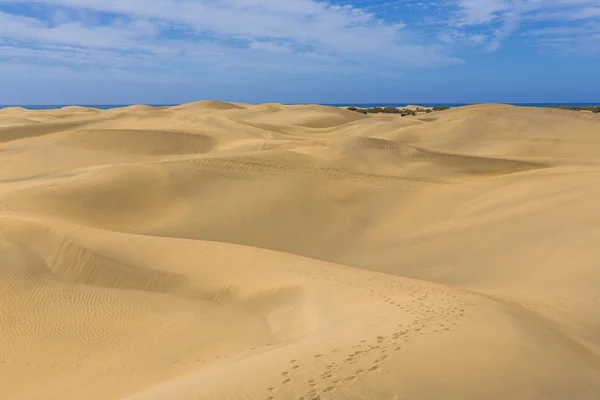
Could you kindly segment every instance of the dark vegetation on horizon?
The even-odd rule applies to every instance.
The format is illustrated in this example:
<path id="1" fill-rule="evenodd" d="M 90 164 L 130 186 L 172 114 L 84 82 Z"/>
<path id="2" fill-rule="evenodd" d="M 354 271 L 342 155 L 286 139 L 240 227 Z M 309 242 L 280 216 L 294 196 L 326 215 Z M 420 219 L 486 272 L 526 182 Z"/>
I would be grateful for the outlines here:
<path id="1" fill-rule="evenodd" d="M 600 105 L 592 106 L 565 106 L 551 105 L 553 106 L 548 106 L 548 108 L 552 108 L 568 110 L 577 111 L 590 111 L 594 113 L 600 113 Z"/>
<path id="2" fill-rule="evenodd" d="M 425 108 L 417 107 L 416 109 L 400 108 L 393 107 L 378 107 L 366 108 L 348 107 L 347 110 L 358 112 L 364 114 L 388 113 L 391 114 L 400 114 L 401 116 L 416 115 L 419 113 L 430 113 L 436 111 L 440 111 L 445 110 L 451 108 L 447 106 L 429 108 Z"/>
<path id="3" fill-rule="evenodd" d="M 360 108 L 352 106 L 347 108 L 348 110 L 358 112 L 364 114 L 375 114 L 379 113 L 398 114 L 402 116 L 416 115 L 419 113 L 428 113 L 446 110 L 452 107 L 447 106 L 440 106 L 429 108 L 425 108 L 417 107 L 416 109 L 400 108 L 389 106 L 383 107 Z M 578 111 L 589 111 L 595 113 L 600 113 L 600 105 L 592 106 L 569 106 L 549 105 L 543 107 L 547 108 L 551 108 Z"/>

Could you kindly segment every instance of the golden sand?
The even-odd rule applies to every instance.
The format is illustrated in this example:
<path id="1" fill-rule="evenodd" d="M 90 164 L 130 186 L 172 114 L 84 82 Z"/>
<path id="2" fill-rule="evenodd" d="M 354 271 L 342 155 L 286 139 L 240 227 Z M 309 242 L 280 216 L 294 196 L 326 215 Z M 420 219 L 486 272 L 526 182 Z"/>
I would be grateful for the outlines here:
<path id="1" fill-rule="evenodd" d="M 137 106 L 105 111 L 74 107 L 42 111 L 0 110 L 0 398 L 10 400 L 166 400 L 235 399 L 538 400 L 597 399 L 600 393 L 600 116 L 569 111 L 493 105 L 470 106 L 411 117 L 366 115 L 332 107 L 235 104 L 211 101 L 168 108 Z"/>

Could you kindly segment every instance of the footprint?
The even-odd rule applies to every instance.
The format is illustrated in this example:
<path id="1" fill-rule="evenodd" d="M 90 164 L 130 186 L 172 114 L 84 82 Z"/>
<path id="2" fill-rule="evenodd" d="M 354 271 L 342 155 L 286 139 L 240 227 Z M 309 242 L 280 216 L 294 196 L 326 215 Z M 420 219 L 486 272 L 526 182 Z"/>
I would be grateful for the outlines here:
<path id="1" fill-rule="evenodd" d="M 300 365 L 294 365 L 292 368 L 292 369 L 296 369 L 300 368 Z"/>
<path id="2" fill-rule="evenodd" d="M 289 378 L 283 381 L 282 380 L 282 384 L 286 384 L 290 382 L 291 381 Z"/>
<path id="3" fill-rule="evenodd" d="M 374 371 L 378 369 L 379 367 L 379 365 L 376 365 L 372 366 L 370 369 L 369 367 L 369 371 Z"/>

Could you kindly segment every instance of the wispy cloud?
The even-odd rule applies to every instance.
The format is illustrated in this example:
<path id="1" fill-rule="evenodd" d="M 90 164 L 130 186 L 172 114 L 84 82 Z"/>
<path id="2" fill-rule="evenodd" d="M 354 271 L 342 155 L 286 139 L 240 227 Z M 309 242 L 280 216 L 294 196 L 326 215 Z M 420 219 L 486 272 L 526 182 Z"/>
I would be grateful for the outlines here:
<path id="1" fill-rule="evenodd" d="M 461 54 L 465 47 L 486 52 L 499 50 L 508 39 L 516 37 L 542 51 L 580 51 L 599 54 L 600 0 L 334 0 L 92 0 L 0 0 L 0 71 L 6 71 L 9 65 L 28 65 L 129 71 L 197 75 L 198 71 L 209 72 L 277 71 L 281 73 L 366 71 L 376 67 L 378 71 L 395 71 L 399 68 L 415 66 L 435 66 L 462 63 Z"/>
<path id="2" fill-rule="evenodd" d="M 0 49 L 0 57 L 13 59 L 21 57 L 58 62 L 79 64 L 93 62 L 150 67 L 152 59 L 160 66 L 164 61 L 189 66 L 200 64 L 221 68 L 226 64 L 242 66 L 262 65 L 259 60 L 271 61 L 271 67 L 300 68 L 321 63 L 334 63 L 347 66 L 378 63 L 383 67 L 414 65 L 438 65 L 460 62 L 458 58 L 450 56 L 434 41 L 423 40 L 415 41 L 401 21 L 386 21 L 366 9 L 349 5 L 342 6 L 313 0 L 282 1 L 276 0 L 48 0 L 42 1 L 0 0 L 0 38 L 4 43 Z"/>
<path id="3" fill-rule="evenodd" d="M 453 16 L 449 22 L 451 28 L 460 32 L 457 37 L 467 37 L 475 35 L 485 35 L 489 39 L 478 43 L 486 46 L 487 50 L 497 50 L 506 39 L 515 36 L 530 36 L 540 29 L 544 29 L 548 26 L 552 27 L 554 37 L 532 42 L 536 44 L 547 43 L 562 43 L 577 40 L 587 41 L 589 32 L 583 32 L 578 36 L 572 31 L 565 35 L 577 23 L 593 21 L 600 21 L 600 4 L 598 0 L 454 0 L 452 4 L 453 8 Z"/>

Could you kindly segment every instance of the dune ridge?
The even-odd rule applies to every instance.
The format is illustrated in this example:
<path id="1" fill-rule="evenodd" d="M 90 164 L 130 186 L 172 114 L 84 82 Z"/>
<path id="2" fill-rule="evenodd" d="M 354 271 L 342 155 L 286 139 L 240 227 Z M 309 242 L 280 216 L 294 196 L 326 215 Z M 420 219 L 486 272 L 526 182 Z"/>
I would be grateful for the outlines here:
<path id="1" fill-rule="evenodd" d="M 600 173 L 600 116 L 588 113 L 498 105 L 476 105 L 436 112 L 427 116 L 366 115 L 333 107 L 203 101 L 174 107 L 131 106 L 107 111 L 68 106 L 59 110 L 0 110 L 0 388 L 4 399 L 31 400 L 378 399 L 432 400 L 437 399 L 592 399 L 600 392 L 600 271 L 598 264 Z"/>

